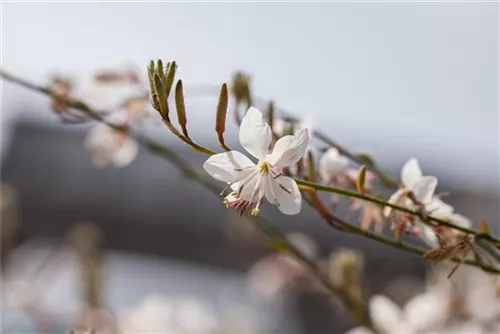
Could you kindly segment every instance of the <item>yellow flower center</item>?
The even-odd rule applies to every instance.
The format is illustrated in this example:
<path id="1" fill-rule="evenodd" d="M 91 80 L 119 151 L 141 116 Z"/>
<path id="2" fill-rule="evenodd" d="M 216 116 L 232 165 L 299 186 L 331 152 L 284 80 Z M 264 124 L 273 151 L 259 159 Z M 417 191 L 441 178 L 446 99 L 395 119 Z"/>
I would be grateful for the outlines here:
<path id="1" fill-rule="evenodd" d="M 259 165 L 259 169 L 260 173 L 265 174 L 265 173 L 269 173 L 271 167 L 270 166 L 267 162 L 263 161 L 265 162 L 260 163 Z"/>

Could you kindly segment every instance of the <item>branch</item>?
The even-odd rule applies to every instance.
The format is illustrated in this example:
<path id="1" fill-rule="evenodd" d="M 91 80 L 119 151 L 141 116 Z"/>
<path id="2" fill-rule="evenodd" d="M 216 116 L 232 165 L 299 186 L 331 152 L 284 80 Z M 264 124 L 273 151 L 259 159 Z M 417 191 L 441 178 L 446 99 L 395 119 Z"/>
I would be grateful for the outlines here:
<path id="1" fill-rule="evenodd" d="M 402 206 L 390 203 L 383 199 L 377 197 L 359 193 L 352 190 L 325 185 L 299 179 L 295 179 L 298 185 L 302 185 L 322 191 L 339 194 L 353 198 L 355 198 L 381 205 L 390 207 L 394 209 L 417 217 L 425 223 L 434 222 L 440 225 L 458 230 L 467 233 L 496 244 L 500 244 L 500 239 L 494 237 L 489 234 L 484 234 L 478 231 L 457 225 L 453 224 L 446 220 L 427 215 L 422 212 L 415 211 Z"/>
<path id="2" fill-rule="evenodd" d="M 422 256 L 427 252 L 427 250 L 390 239 L 382 235 L 376 234 L 362 228 L 354 224 L 350 223 L 331 213 L 321 204 L 322 208 L 318 210 L 321 216 L 327 223 L 335 228 L 341 227 L 343 232 L 360 235 L 391 247 Z M 464 262 L 460 259 L 454 258 L 450 260 L 457 263 L 463 262 L 468 265 L 477 267 L 489 273 L 496 274 L 500 274 L 500 269 L 495 268 L 476 261 L 468 260 Z M 317 197 L 313 197 L 313 200 L 306 199 L 306 202 L 312 206 L 317 207 L 320 201 Z"/>

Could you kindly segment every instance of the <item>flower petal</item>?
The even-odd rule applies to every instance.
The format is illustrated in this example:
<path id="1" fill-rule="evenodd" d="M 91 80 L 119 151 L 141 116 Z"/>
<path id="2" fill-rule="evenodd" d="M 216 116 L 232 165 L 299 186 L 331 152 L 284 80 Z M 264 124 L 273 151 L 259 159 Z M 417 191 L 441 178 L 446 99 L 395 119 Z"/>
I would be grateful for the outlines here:
<path id="1" fill-rule="evenodd" d="M 500 303 L 496 296 L 497 282 L 497 277 L 488 274 L 484 272 L 470 271 L 466 277 L 468 288 L 465 292 L 464 305 L 468 314 L 474 319 L 476 319 L 480 322 L 485 322 L 490 321 L 500 314 Z"/>
<path id="2" fill-rule="evenodd" d="M 435 230 L 429 226 L 421 222 L 418 222 L 418 227 L 420 231 L 419 235 L 422 240 L 428 245 L 433 248 L 438 246 L 438 239 L 437 239 Z"/>
<path id="3" fill-rule="evenodd" d="M 139 150 L 139 146 L 137 142 L 130 138 L 126 138 L 119 150 L 116 151 L 112 159 L 114 166 L 119 167 L 124 167 L 130 164 L 135 159 L 137 155 Z"/>
<path id="4" fill-rule="evenodd" d="M 434 194 L 438 181 L 436 177 L 430 176 L 425 176 L 419 180 L 412 186 L 412 190 L 414 195 L 417 200 L 423 204 L 426 204 L 430 202 Z"/>
<path id="5" fill-rule="evenodd" d="M 248 180 L 243 181 L 240 183 L 243 187 L 240 191 L 240 198 L 247 201 L 255 203 L 259 201 L 264 195 L 263 187 L 262 183 L 263 173 L 257 172 L 249 176 Z"/>
<path id="6" fill-rule="evenodd" d="M 298 214 L 301 210 L 302 196 L 295 181 L 289 177 L 281 176 L 274 180 L 271 175 L 267 173 L 267 179 L 264 185 L 264 189 L 266 198 L 271 204 L 277 205 L 280 211 L 285 214 L 290 215 Z"/>
<path id="7" fill-rule="evenodd" d="M 267 160 L 271 164 L 276 167 L 286 167 L 294 165 L 303 157 L 308 146 L 309 137 L 307 129 L 298 129 L 293 136 L 291 135 L 285 136 L 281 138 L 277 141 L 271 154 L 267 156 Z"/>
<path id="8" fill-rule="evenodd" d="M 319 162 L 319 172 L 322 179 L 326 182 L 331 181 L 331 179 L 346 169 L 350 161 L 345 157 L 339 154 L 338 150 L 334 148 L 329 148 L 322 156 Z"/>
<path id="9" fill-rule="evenodd" d="M 203 165 L 206 172 L 216 179 L 220 181 L 231 183 L 244 176 L 250 172 L 256 167 L 254 163 L 244 155 L 237 151 L 231 151 L 213 155 L 208 158 Z"/>
<path id="10" fill-rule="evenodd" d="M 374 325 L 383 333 L 396 333 L 400 326 L 402 321 L 402 313 L 400 308 L 392 301 L 388 298 L 384 296 L 380 295 L 376 295 L 371 298 L 369 302 L 369 311 Z"/>
<path id="11" fill-rule="evenodd" d="M 388 200 L 388 203 L 393 204 L 400 204 L 405 195 L 407 191 L 407 189 L 403 188 L 399 188 L 396 192 L 392 194 Z M 389 217 L 392 212 L 393 208 L 388 206 L 385 206 L 383 210 L 383 214 L 385 218 Z"/>
<path id="12" fill-rule="evenodd" d="M 451 222 L 457 225 L 462 227 L 469 228 L 472 226 L 472 221 L 468 218 L 460 214 L 454 213 L 456 214 L 452 214 L 450 217 Z"/>
<path id="13" fill-rule="evenodd" d="M 447 313 L 446 300 L 437 294 L 432 293 L 428 293 L 420 294 L 410 300 L 404 307 L 404 314 L 412 332 L 423 332 L 436 327 L 442 323 L 446 319 Z"/>
<path id="14" fill-rule="evenodd" d="M 428 212 L 433 216 L 439 218 L 447 218 L 453 213 L 454 209 L 452 206 L 446 203 L 436 196 L 433 196 L 429 202 L 425 207 Z"/>
<path id="15" fill-rule="evenodd" d="M 423 175 L 417 159 L 415 158 L 410 158 L 405 164 L 402 169 L 401 174 L 401 180 L 404 186 L 408 188 L 412 188 L 415 183 L 420 179 L 421 179 Z"/>
<path id="16" fill-rule="evenodd" d="M 262 113 L 258 109 L 251 107 L 247 112 L 241 123 L 239 134 L 239 139 L 242 146 L 251 154 L 255 157 L 260 160 L 264 158 L 268 152 L 269 146 L 272 139 L 272 133 L 269 125 L 264 121 Z"/>
<path id="17" fill-rule="evenodd" d="M 364 327 L 355 327 L 344 334 L 373 334 L 373 332 L 368 329 Z"/>

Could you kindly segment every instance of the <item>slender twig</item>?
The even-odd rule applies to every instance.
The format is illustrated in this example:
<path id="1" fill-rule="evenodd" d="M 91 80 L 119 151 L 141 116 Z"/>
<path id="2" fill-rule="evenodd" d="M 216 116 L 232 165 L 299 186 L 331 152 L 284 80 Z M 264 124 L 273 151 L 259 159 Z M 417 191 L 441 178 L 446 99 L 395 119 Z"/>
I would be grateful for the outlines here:
<path id="1" fill-rule="evenodd" d="M 165 145 L 158 143 L 127 128 L 122 127 L 110 122 L 80 101 L 67 100 L 69 106 L 84 112 L 91 118 L 106 125 L 115 130 L 123 132 L 153 152 L 158 154 L 173 164 L 188 177 L 196 181 L 218 196 L 220 192 L 219 187 L 210 181 L 205 174 L 191 168 L 188 162 L 183 159 L 174 151 Z M 298 260 L 306 267 L 315 278 L 323 284 L 325 288 L 340 299 L 348 309 L 354 309 L 365 306 L 360 305 L 347 294 L 346 292 L 332 284 L 329 279 L 316 263 L 291 243 L 287 239 L 285 233 L 266 219 L 260 216 L 252 216 L 247 218 L 257 228 L 271 239 L 277 241 L 281 244 Z M 47 95 L 52 95 L 51 89 L 36 85 L 22 79 L 9 74 L 1 70 L 0 75 L 5 79 L 34 91 L 37 91 Z M 369 317 L 362 318 L 360 324 L 372 329 L 373 330 Z"/>
<path id="2" fill-rule="evenodd" d="M 424 213 L 391 203 L 390 203 L 383 199 L 373 196 L 359 193 L 359 192 L 343 188 L 330 186 L 299 179 L 294 180 L 300 185 L 308 186 L 317 190 L 334 193 L 370 202 L 384 206 L 387 206 L 399 211 L 416 216 L 425 223 L 431 221 L 443 226 L 455 229 L 476 236 L 480 235 L 482 240 L 483 239 L 500 245 L 500 239 L 494 237 L 488 234 L 483 234 L 478 231 L 450 223 L 449 221 L 431 216 Z"/>
<path id="3" fill-rule="evenodd" d="M 358 226 L 348 222 L 337 216 L 323 209 L 320 213 L 321 217 L 329 224 L 336 228 L 341 225 L 343 232 L 360 235 L 391 247 L 422 256 L 427 252 L 421 248 L 396 241 L 385 236 L 373 233 Z M 468 260 L 463 263 L 468 265 L 477 267 L 487 272 L 494 274 L 500 274 L 500 269 L 484 264 L 478 262 L 476 261 Z M 454 258 L 450 260 L 458 263 L 462 262 L 462 259 Z M 316 206 L 311 200 L 305 199 L 312 206 Z"/>

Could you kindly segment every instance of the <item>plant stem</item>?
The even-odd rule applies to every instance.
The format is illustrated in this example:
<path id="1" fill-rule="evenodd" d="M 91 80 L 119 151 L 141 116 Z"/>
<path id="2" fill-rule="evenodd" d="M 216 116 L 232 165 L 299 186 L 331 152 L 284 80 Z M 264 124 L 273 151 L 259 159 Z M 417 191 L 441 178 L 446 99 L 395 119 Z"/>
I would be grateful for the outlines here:
<path id="1" fill-rule="evenodd" d="M 480 232 L 464 227 L 453 224 L 446 220 L 437 218 L 429 215 L 425 215 L 424 213 L 412 210 L 405 207 L 390 203 L 383 199 L 373 196 L 360 193 L 352 190 L 325 185 L 299 179 L 295 179 L 297 184 L 307 186 L 319 190 L 327 192 L 335 193 L 353 198 L 355 198 L 381 205 L 390 207 L 396 210 L 413 215 L 421 219 L 424 223 L 431 221 L 443 226 L 455 229 L 476 236 L 480 235 L 482 239 L 498 244 L 500 244 L 500 239 L 494 237 L 488 234 L 481 234 Z"/>

